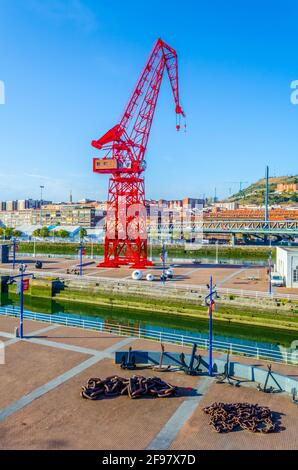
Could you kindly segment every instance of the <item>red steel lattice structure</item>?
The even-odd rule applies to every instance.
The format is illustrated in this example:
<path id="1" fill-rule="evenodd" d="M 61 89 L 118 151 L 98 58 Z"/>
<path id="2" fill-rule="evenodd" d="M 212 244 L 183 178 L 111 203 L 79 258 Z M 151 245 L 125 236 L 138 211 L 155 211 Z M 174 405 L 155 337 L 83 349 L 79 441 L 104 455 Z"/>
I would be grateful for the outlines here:
<path id="1" fill-rule="evenodd" d="M 135 268 L 142 268 L 152 264 L 147 258 L 147 243 L 145 197 L 144 179 L 142 175 L 146 167 L 145 160 L 145 154 L 164 71 L 167 71 L 174 97 L 176 114 L 180 121 L 180 116 L 184 114 L 179 102 L 177 52 L 160 39 L 158 39 L 142 72 L 136 87 L 126 107 L 119 123 L 111 129 L 98 140 L 92 140 L 92 146 L 106 152 L 104 158 L 93 158 L 93 171 L 97 173 L 111 174 L 109 185 L 107 208 L 106 229 L 104 248 L 104 261 L 97 266 L 106 267 L 117 267 L 122 264 L 129 264 Z M 177 131 L 181 126 L 177 124 Z"/>

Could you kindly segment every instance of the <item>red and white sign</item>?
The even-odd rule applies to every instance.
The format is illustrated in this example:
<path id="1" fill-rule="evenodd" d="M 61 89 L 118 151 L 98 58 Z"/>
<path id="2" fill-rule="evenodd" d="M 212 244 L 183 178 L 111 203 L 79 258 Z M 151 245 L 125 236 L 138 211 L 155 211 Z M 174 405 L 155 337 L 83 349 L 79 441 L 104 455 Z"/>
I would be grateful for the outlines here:
<path id="1" fill-rule="evenodd" d="M 211 306 L 211 310 L 214 311 L 215 309 L 215 302 L 216 301 L 212 300 L 211 305 L 208 306 L 208 313 L 210 313 L 210 308 Z"/>
<path id="2" fill-rule="evenodd" d="M 27 291 L 29 288 L 29 279 L 24 279 L 23 282 L 23 291 Z"/>

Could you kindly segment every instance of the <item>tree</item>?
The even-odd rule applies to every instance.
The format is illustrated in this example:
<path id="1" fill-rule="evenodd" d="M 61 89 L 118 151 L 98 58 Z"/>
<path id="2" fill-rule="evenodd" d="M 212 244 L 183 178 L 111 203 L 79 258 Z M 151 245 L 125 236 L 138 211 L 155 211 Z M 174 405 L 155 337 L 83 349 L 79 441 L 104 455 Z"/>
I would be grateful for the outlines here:
<path id="1" fill-rule="evenodd" d="M 45 226 L 41 228 L 40 231 L 40 236 L 44 238 L 49 237 L 50 235 L 50 233 L 48 227 Z"/>
<path id="2" fill-rule="evenodd" d="M 17 238 L 20 238 L 22 236 L 22 232 L 19 230 L 13 230 L 13 236 Z"/>
<path id="3" fill-rule="evenodd" d="M 85 228 L 81 228 L 80 231 L 80 239 L 82 239 L 87 236 L 87 230 Z"/>
<path id="4" fill-rule="evenodd" d="M 5 239 L 10 239 L 13 235 L 13 231 L 14 231 L 12 227 L 7 227 L 4 229 L 4 233 Z"/>
<path id="5" fill-rule="evenodd" d="M 4 236 L 4 228 L 2 227 L 0 227 L 0 237 Z"/>
<path id="6" fill-rule="evenodd" d="M 41 230 L 42 229 L 38 228 L 36 229 L 32 232 L 32 236 L 35 237 L 40 237 L 41 235 Z"/>
<path id="7" fill-rule="evenodd" d="M 69 237 L 70 235 L 70 233 L 66 230 L 62 229 L 58 231 L 57 234 L 60 237 L 64 239 Z"/>

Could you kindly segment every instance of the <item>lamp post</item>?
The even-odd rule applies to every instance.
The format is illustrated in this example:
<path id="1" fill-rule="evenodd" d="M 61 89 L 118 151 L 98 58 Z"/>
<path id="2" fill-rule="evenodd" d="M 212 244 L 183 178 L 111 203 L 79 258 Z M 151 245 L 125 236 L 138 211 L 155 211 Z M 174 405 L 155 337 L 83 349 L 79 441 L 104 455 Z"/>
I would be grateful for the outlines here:
<path id="1" fill-rule="evenodd" d="M 212 377 L 213 369 L 213 309 L 215 305 L 215 303 L 212 296 L 216 296 L 216 285 L 213 285 L 213 279 L 211 274 L 209 284 L 207 284 L 207 288 L 209 289 L 209 293 L 205 298 L 205 303 L 208 307 L 209 317 L 209 343 L 208 364 L 208 375 Z"/>
<path id="2" fill-rule="evenodd" d="M 82 276 L 83 272 L 83 256 L 84 252 L 83 241 L 84 240 L 80 239 L 79 256 L 80 260 L 79 269 L 80 267 L 79 272 L 80 276 Z"/>
<path id="3" fill-rule="evenodd" d="M 40 224 L 42 227 L 42 210 L 43 196 L 43 192 L 44 186 L 42 185 L 40 185 Z"/>
<path id="4" fill-rule="evenodd" d="M 15 269 L 16 257 L 16 239 L 15 236 L 12 240 L 13 252 L 13 270 Z"/>
<path id="5" fill-rule="evenodd" d="M 21 279 L 19 284 L 20 288 L 20 328 L 19 332 L 20 338 L 23 338 L 23 318 L 24 300 L 24 296 L 23 298 L 24 292 L 24 274 L 26 269 L 26 265 L 22 264 L 21 263 L 19 270 L 21 274 Z"/>
<path id="6" fill-rule="evenodd" d="M 271 249 L 269 253 L 268 266 L 268 278 L 269 276 L 268 285 L 268 292 L 271 297 L 272 293 L 272 281 L 271 277 L 272 267 L 272 252 Z"/>
<path id="7" fill-rule="evenodd" d="M 19 333 L 19 337 L 22 339 L 24 336 L 23 322 L 24 302 L 24 290 L 27 290 L 29 286 L 29 280 L 28 278 L 32 277 L 33 279 L 34 275 L 33 273 L 29 273 L 25 274 L 26 268 L 27 267 L 24 263 L 19 266 L 19 270 L 20 274 L 15 276 L 10 276 L 9 281 L 11 282 L 15 280 L 16 279 L 21 279 L 18 283 L 18 288 L 17 293 L 19 293 L 20 297 L 20 314 Z"/>
<path id="8" fill-rule="evenodd" d="M 167 253 L 166 250 L 164 242 L 162 246 L 161 257 L 163 270 L 162 274 L 161 279 L 163 283 L 164 284 L 165 284 L 166 278 L 165 268 L 166 258 Z"/>

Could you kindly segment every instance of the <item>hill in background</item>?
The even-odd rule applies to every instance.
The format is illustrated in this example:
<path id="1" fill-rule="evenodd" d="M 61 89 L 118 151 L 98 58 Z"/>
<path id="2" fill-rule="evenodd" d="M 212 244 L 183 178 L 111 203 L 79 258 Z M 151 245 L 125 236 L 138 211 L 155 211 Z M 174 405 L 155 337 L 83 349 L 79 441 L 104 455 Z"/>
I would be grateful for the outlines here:
<path id="1" fill-rule="evenodd" d="M 276 193 L 277 184 L 281 183 L 288 184 L 298 184 L 298 175 L 291 176 L 269 177 L 269 205 L 280 204 L 284 205 L 294 203 L 298 203 L 298 192 L 288 192 Z M 244 189 L 233 195 L 228 198 L 228 201 L 235 201 L 242 205 L 245 204 L 252 204 L 263 205 L 265 200 L 266 180 L 263 178 Z"/>

